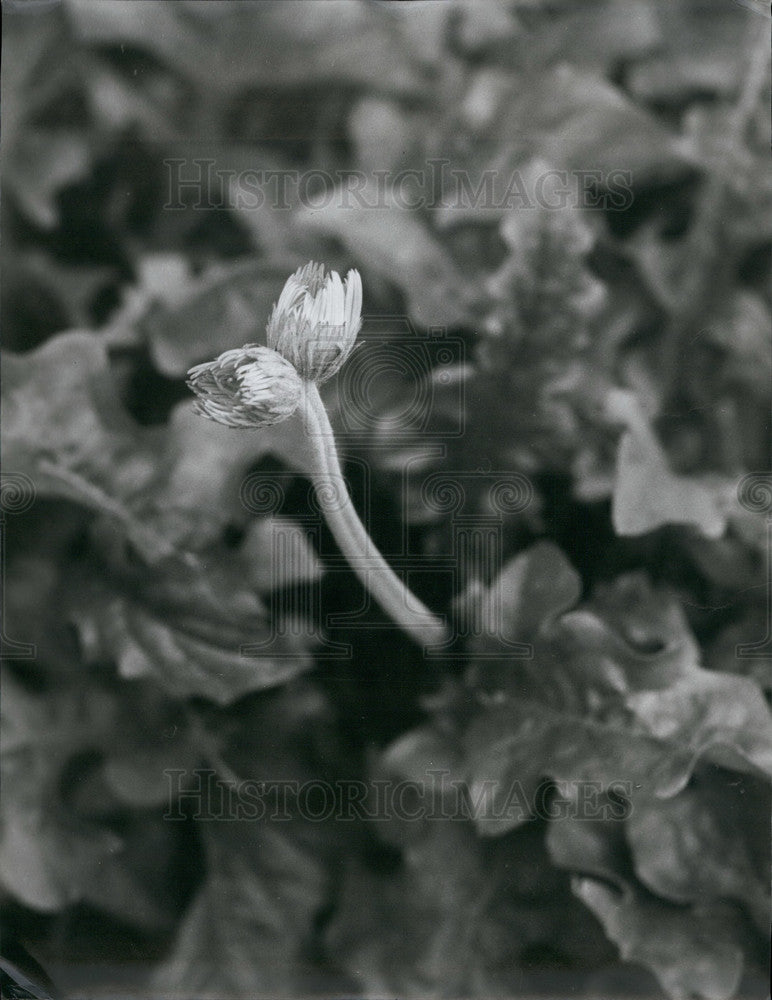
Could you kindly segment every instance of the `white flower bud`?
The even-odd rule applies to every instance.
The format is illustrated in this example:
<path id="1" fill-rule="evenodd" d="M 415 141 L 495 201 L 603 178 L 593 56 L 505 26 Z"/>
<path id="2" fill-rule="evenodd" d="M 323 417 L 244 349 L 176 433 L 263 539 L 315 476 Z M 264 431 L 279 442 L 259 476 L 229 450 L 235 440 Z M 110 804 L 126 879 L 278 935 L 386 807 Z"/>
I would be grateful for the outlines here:
<path id="1" fill-rule="evenodd" d="M 292 365 L 274 350 L 258 345 L 246 345 L 242 348 L 226 351 L 213 361 L 195 366 L 189 370 L 187 384 L 197 396 L 195 407 L 196 412 L 224 425 L 237 428 L 266 426 L 285 420 L 297 409 L 303 390 L 303 383 Z"/>
<path id="2" fill-rule="evenodd" d="M 350 270 L 343 282 L 337 272 L 325 273 L 324 265 L 310 262 L 288 279 L 273 310 L 267 326 L 267 344 L 293 364 L 303 378 L 320 384 L 326 381 L 340 369 L 353 348 L 355 340 L 361 328 L 362 284 L 358 271 Z"/>

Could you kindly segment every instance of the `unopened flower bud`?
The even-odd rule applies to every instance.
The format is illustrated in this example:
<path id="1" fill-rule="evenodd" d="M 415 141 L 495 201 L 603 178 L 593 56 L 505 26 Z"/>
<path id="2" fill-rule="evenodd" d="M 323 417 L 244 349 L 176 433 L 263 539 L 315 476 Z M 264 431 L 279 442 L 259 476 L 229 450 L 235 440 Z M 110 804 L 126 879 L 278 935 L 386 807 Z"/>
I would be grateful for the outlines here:
<path id="1" fill-rule="evenodd" d="M 358 271 L 350 269 L 344 282 L 336 271 L 326 274 L 323 265 L 312 262 L 297 270 L 287 281 L 273 310 L 267 326 L 267 344 L 293 364 L 303 378 L 320 384 L 326 381 L 340 369 L 353 348 L 355 340 L 361 328 L 362 284 Z"/>
<path id="2" fill-rule="evenodd" d="M 189 370 L 187 384 L 197 397 L 195 408 L 196 412 L 224 425 L 235 428 L 264 426 L 284 421 L 297 409 L 303 389 L 303 383 L 292 365 L 273 349 L 257 345 L 247 345 L 240 349 L 227 350 L 213 361 L 195 366 Z"/>

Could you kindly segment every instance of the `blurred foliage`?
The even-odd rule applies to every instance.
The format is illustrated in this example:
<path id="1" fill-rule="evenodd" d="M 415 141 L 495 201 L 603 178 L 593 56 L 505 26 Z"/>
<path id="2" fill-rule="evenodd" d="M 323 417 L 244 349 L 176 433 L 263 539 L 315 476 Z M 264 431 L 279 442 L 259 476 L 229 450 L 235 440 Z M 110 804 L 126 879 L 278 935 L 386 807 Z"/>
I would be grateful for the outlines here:
<path id="1" fill-rule="evenodd" d="M 3 6 L 2 282 L 5 607 L 1 869 L 4 920 L 76 993 L 97 976 L 100 995 L 252 996 L 283 995 L 516 996 L 560 981 L 573 996 L 633 992 L 721 1000 L 762 990 L 768 922 L 770 725 L 768 542 L 772 283 L 772 191 L 767 110 L 769 23 L 762 10 L 725 0 L 345 0 L 218 3 L 198 0 L 11 0 Z M 363 601 L 324 530 L 310 534 L 306 447 L 294 422 L 243 435 L 193 417 L 183 375 L 191 365 L 260 338 L 285 276 L 309 258 L 363 272 L 366 324 L 349 370 L 368 374 L 365 413 L 345 370 L 327 393 L 356 499 L 387 556 L 404 541 L 426 561 L 453 551 L 457 516 L 501 523 L 501 565 L 471 568 L 454 586 L 428 572 L 414 581 L 424 600 L 468 629 L 448 657 L 428 660 L 372 611 L 365 630 L 340 621 Z M 219 794 L 235 781 L 426 781 L 439 767 L 475 807 L 463 821 L 311 823 L 293 799 L 284 823 L 197 820 L 190 790 Z M 529 503 L 496 504 L 489 476 L 527 477 Z M 453 511 L 424 488 L 432 476 L 465 485 Z M 595 788 L 604 818 L 577 819 L 576 787 Z M 303 555 L 281 563 L 272 542 L 278 516 Z M 280 205 L 256 197 L 255 172 L 284 179 Z M 34 486 L 34 503 L 5 504 L 20 481 Z M 562 170 L 572 178 L 566 199 L 551 185 Z M 542 795 L 552 818 L 521 807 Z M 524 799 L 499 801 L 514 786 Z"/>

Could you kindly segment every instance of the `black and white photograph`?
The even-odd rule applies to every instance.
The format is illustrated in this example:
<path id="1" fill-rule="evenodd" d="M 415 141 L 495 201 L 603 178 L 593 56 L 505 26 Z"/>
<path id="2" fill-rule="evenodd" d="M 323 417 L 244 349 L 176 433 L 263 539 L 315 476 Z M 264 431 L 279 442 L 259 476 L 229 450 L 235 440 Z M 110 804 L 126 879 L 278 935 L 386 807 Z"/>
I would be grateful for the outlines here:
<path id="1" fill-rule="evenodd" d="M 1 452 L 0 995 L 5 1000 L 764 1000 L 769 997 L 772 773 L 772 165 L 770 158 L 771 6 L 764 0 L 3 0 L 0 123 Z"/>

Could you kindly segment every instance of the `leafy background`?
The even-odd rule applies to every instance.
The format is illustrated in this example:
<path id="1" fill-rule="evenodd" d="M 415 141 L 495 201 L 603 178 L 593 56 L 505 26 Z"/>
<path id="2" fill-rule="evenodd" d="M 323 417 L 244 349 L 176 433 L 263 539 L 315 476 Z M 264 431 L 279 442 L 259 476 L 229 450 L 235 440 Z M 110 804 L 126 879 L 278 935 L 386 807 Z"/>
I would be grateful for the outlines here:
<path id="1" fill-rule="evenodd" d="M 3 489 L 5 573 L 2 836 L 0 842 L 4 947 L 14 963 L 28 947 L 67 994 L 205 997 L 340 995 L 484 997 L 544 993 L 726 998 L 764 994 L 768 931 L 770 722 L 766 519 L 770 514 L 769 425 L 772 193 L 767 102 L 769 23 L 764 7 L 722 0 L 477 0 L 194 3 L 164 0 L 10 0 L 3 6 Z M 404 528 L 424 559 L 452 551 L 452 519 L 421 488 L 434 473 L 467 485 L 465 515 L 491 513 L 483 469 L 529 477 L 531 502 L 503 516 L 503 564 L 492 578 L 416 579 L 416 589 L 435 610 L 471 621 L 496 608 L 504 635 L 476 634 L 445 660 L 430 660 L 371 611 L 366 630 L 323 623 L 362 604 L 358 583 L 337 567 L 330 537 L 306 538 L 310 505 L 303 443 L 293 422 L 243 436 L 193 417 L 183 375 L 190 365 L 259 337 L 285 276 L 308 258 L 362 270 L 368 317 L 357 363 L 366 369 L 394 316 L 409 321 L 417 344 L 444 327 L 458 348 L 449 365 L 430 352 L 415 370 L 389 371 L 371 391 L 372 420 L 344 448 L 355 499 L 383 550 L 395 552 Z M 218 171 L 396 172 L 444 159 L 477 186 L 487 170 L 533 187 L 549 169 L 600 172 L 593 208 L 444 207 L 441 186 L 426 208 L 310 208 L 290 189 L 288 209 L 246 208 L 237 186 L 210 191 L 215 210 L 167 210 L 168 160 L 214 161 Z M 443 766 L 483 804 L 476 822 L 310 823 L 297 808 L 287 823 L 195 820 L 167 821 L 167 769 L 257 780 L 418 779 Z M 503 818 L 487 782 L 560 791 L 576 780 L 597 782 L 612 809 L 609 820 Z M 275 509 L 244 502 L 244 479 L 257 472 L 283 485 Z M 272 517 L 281 517 L 301 556 L 282 566 L 272 560 Z M 285 622 L 289 595 L 310 588 L 317 611 L 310 620 Z M 465 430 L 440 453 L 428 445 L 456 416 L 463 386 Z M 403 421 L 415 392 L 433 393 L 429 424 Z M 602 182 L 625 170 L 632 196 L 618 205 Z M 333 388 L 327 401 L 344 433 L 346 396 Z M 531 659 L 505 658 L 502 642 L 531 643 Z M 348 643 L 352 655 L 329 656 L 329 642 Z M 263 644 L 256 658 L 239 655 L 243 643 Z"/>

